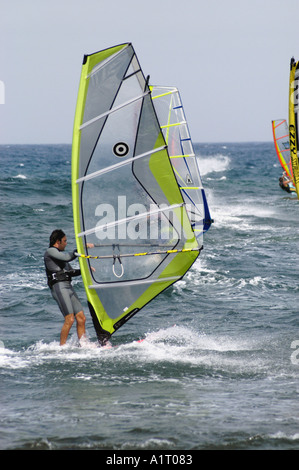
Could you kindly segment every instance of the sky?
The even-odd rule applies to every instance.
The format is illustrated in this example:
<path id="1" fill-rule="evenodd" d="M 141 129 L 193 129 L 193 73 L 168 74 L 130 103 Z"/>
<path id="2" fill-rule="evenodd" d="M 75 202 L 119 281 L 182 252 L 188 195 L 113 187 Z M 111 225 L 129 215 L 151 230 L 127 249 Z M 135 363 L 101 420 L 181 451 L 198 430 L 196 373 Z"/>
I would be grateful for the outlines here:
<path id="1" fill-rule="evenodd" d="M 152 84 L 177 86 L 180 91 L 193 142 L 227 142 L 272 141 L 271 119 L 288 118 L 289 63 L 292 56 L 299 61 L 299 29 L 297 23 L 299 0 L 155 0 L 148 1 L 138 0 L 0 0 L 0 144 L 52 144 L 71 143 L 75 109 L 83 56 L 121 43 L 132 42 L 145 76 L 150 75 Z"/>

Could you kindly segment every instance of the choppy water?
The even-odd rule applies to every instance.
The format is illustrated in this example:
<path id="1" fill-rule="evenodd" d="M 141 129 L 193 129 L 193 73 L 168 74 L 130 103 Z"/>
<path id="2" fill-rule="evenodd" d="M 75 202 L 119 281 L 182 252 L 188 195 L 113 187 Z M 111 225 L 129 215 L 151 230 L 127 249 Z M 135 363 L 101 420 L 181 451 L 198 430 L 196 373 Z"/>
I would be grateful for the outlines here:
<path id="1" fill-rule="evenodd" d="M 79 349 L 74 330 L 65 349 L 59 346 L 59 334 L 63 319 L 46 285 L 43 267 L 43 254 L 48 244 L 48 236 L 54 228 L 61 228 L 67 233 L 70 247 L 74 244 L 70 180 L 70 146 L 0 146 L 1 171 L 0 324 L 0 449 L 96 449 L 131 450 L 272 449 L 299 449 L 299 331 L 298 312 L 299 236 L 298 232 L 299 204 L 278 187 L 278 178 L 281 173 L 272 142 L 249 144 L 205 144 L 195 146 L 202 158 L 200 167 L 214 224 L 206 236 L 202 255 L 183 280 L 159 296 L 114 335 L 112 341 L 117 347 L 107 350 L 95 348 L 96 337 L 87 308 L 83 286 L 79 277 L 74 283 L 86 311 L 89 343 Z M 147 338 L 141 343 L 136 342 L 140 338 Z"/>

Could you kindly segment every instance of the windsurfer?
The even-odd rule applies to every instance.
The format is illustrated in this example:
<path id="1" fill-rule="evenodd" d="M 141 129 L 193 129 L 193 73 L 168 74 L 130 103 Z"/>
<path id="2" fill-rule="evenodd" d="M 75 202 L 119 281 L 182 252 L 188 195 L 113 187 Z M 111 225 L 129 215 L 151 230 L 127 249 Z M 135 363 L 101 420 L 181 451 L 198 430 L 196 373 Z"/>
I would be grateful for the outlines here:
<path id="1" fill-rule="evenodd" d="M 292 183 L 292 179 L 287 176 L 285 172 L 284 172 L 282 177 L 279 178 L 279 184 L 282 189 L 288 192 L 291 192 L 291 190 L 289 186 L 289 183 Z"/>
<path id="2" fill-rule="evenodd" d="M 80 275 L 80 269 L 73 269 L 69 263 L 77 257 L 73 252 L 65 252 L 67 241 L 65 233 L 61 230 L 54 230 L 50 237 L 50 244 L 44 255 L 45 267 L 49 286 L 53 297 L 57 303 L 64 317 L 64 323 L 61 330 L 60 339 L 60 346 L 65 344 L 70 330 L 76 318 L 77 326 L 77 334 L 79 340 L 85 338 L 85 322 L 86 320 L 81 303 L 71 284 L 72 277 Z M 94 246 L 91 244 L 86 245 L 90 248 Z"/>

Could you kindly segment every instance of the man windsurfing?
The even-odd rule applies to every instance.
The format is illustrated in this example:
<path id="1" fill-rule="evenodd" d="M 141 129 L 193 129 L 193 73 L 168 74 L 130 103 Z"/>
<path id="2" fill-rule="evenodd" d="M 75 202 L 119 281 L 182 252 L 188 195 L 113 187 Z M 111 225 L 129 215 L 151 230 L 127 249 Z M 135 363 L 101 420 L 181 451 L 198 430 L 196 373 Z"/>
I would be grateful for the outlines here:
<path id="1" fill-rule="evenodd" d="M 77 333 L 79 341 L 85 337 L 85 322 L 86 320 L 81 303 L 71 284 L 72 277 L 80 275 L 80 269 L 73 269 L 69 263 L 77 257 L 73 252 L 66 252 L 67 238 L 63 231 L 58 229 L 53 231 L 50 237 L 49 247 L 44 254 L 44 262 L 49 286 L 53 297 L 57 303 L 64 317 L 64 323 L 61 330 L 60 339 L 60 345 L 64 345 L 66 341 L 71 328 L 75 320 L 77 324 Z M 94 245 L 88 244 L 89 249 Z"/>

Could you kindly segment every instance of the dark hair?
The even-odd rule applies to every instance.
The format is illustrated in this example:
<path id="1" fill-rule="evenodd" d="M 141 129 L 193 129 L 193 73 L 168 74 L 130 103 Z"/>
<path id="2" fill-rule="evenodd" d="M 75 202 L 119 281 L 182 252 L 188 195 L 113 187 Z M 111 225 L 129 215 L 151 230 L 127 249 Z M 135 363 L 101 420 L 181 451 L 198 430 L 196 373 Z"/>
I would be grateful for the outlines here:
<path id="1" fill-rule="evenodd" d="M 62 230 L 58 229 L 57 229 L 53 231 L 50 236 L 50 240 L 49 247 L 53 246 L 56 242 L 57 240 L 61 240 L 65 235 L 65 234 Z"/>

